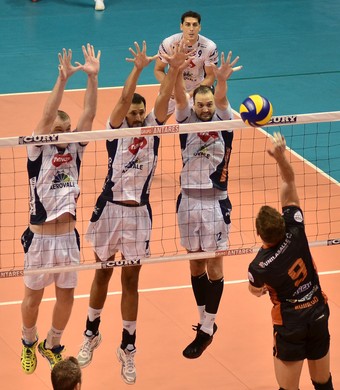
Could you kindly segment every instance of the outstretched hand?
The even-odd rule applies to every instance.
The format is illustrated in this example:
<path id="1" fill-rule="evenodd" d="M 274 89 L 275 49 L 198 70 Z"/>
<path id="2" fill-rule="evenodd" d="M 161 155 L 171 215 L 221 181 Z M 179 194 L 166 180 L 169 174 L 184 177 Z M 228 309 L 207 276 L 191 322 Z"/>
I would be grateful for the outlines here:
<path id="1" fill-rule="evenodd" d="M 236 66 L 235 67 L 236 63 L 240 60 L 238 55 L 233 61 L 231 61 L 232 53 L 230 50 L 228 54 L 226 61 L 225 58 L 224 52 L 221 53 L 221 64 L 219 67 L 212 63 L 211 64 L 216 79 L 224 80 L 228 80 L 232 73 L 240 70 L 244 67 L 242 65 Z"/>
<path id="2" fill-rule="evenodd" d="M 157 55 L 151 56 L 147 56 L 146 51 L 146 43 L 147 42 L 143 41 L 142 52 L 139 45 L 136 41 L 135 43 L 134 41 L 135 49 L 134 51 L 130 46 L 129 50 L 131 54 L 132 54 L 134 58 L 126 58 L 127 63 L 128 62 L 133 62 L 136 68 L 140 70 L 141 70 L 147 66 L 151 62 L 157 58 Z"/>
<path id="3" fill-rule="evenodd" d="M 79 64 L 76 66 L 72 65 L 71 60 L 72 62 L 72 51 L 71 49 L 67 50 L 63 47 L 62 54 L 58 52 L 59 64 L 58 68 L 59 70 L 59 76 L 61 80 L 66 81 L 70 77 L 76 72 L 81 69 L 81 65 Z"/>
<path id="4" fill-rule="evenodd" d="M 280 158 L 284 153 L 286 149 L 286 141 L 284 137 L 281 133 L 277 132 L 274 132 L 272 138 L 271 136 L 272 145 L 272 149 L 268 149 L 268 154 L 272 157 L 276 159 Z"/>
<path id="5" fill-rule="evenodd" d="M 185 69 L 188 65 L 191 59 L 193 58 L 195 50 L 188 51 L 188 45 L 189 41 L 184 41 L 182 38 L 182 40 L 178 42 L 173 46 L 173 50 L 171 54 L 172 55 L 169 55 L 165 53 L 162 55 L 167 61 L 171 67 L 180 69 L 181 70 Z"/>
<path id="6" fill-rule="evenodd" d="M 80 64 L 81 63 L 75 61 L 76 65 L 80 66 L 83 71 L 88 75 L 96 75 L 99 73 L 100 65 L 100 61 L 101 51 L 99 50 L 96 57 L 94 46 L 88 43 L 86 47 L 83 44 L 82 49 L 83 53 L 85 62 L 84 65 Z"/>

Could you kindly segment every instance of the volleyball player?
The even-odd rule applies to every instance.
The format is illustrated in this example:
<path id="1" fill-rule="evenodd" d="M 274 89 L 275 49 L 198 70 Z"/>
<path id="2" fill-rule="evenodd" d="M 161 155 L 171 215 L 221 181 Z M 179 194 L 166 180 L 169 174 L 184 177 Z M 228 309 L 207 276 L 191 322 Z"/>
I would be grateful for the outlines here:
<path id="1" fill-rule="evenodd" d="M 326 296 L 322 291 L 314 262 L 311 255 L 305 231 L 304 219 L 295 183 L 294 171 L 285 154 L 286 144 L 284 137 L 279 133 L 274 133 L 273 146 L 267 153 L 277 161 L 282 180 L 280 195 L 282 210 L 282 214 L 268 205 L 262 206 L 256 218 L 256 230 L 263 243 L 262 247 L 249 266 L 249 289 L 252 294 L 259 297 L 269 292 L 270 298 L 273 304 L 272 315 L 274 342 L 273 352 L 275 373 L 280 389 L 299 390 L 299 380 L 304 360 L 308 360 L 309 373 L 315 390 L 332 390 L 333 386 L 330 371 L 330 337 L 328 328 L 329 310 Z"/>
<path id="2" fill-rule="evenodd" d="M 126 262 L 135 262 L 150 255 L 149 246 L 151 230 L 151 207 L 149 201 L 150 188 L 156 166 L 160 140 L 158 136 L 138 137 L 129 137 L 121 139 L 107 140 L 108 162 L 108 173 L 104 184 L 103 191 L 97 200 L 87 233 L 87 239 L 92 243 L 96 261 L 114 260 L 116 252 L 120 251 Z M 180 67 L 184 62 L 186 57 L 184 44 L 177 47 L 173 55 L 167 57 L 171 64 L 168 74 L 163 80 L 153 110 L 146 116 L 146 103 L 144 97 L 135 92 L 138 79 L 142 71 L 154 58 L 146 56 L 146 45 L 144 41 L 142 51 L 135 41 L 135 50 L 129 49 L 134 58 L 128 60 L 133 62 L 134 66 L 125 83 L 120 99 L 112 111 L 108 123 L 108 129 L 161 125 L 166 119 L 168 102 Z M 134 384 L 136 380 L 136 370 L 134 360 L 136 349 L 136 326 L 138 307 L 138 282 L 141 265 L 123 267 L 121 271 L 122 294 L 121 301 L 121 311 L 123 326 L 121 343 L 117 350 L 117 356 L 122 365 L 121 374 L 123 380 L 128 384 Z M 83 344 L 77 357 L 82 368 L 91 363 L 94 349 L 101 343 L 101 335 L 99 331 L 100 317 L 107 295 L 109 282 L 113 272 L 113 268 L 96 270 L 91 289 L 88 313 Z"/>
<path id="3" fill-rule="evenodd" d="M 177 211 L 181 242 L 189 253 L 223 250 L 227 248 L 230 222 L 231 203 L 228 196 L 228 168 L 232 147 L 233 131 L 214 131 L 206 132 L 204 130 L 198 133 L 180 134 L 180 141 L 183 165 L 180 177 L 181 191 L 177 203 Z M 210 259 L 190 260 L 190 266 L 192 286 L 199 314 L 199 323 L 193 328 L 197 332 L 194 341 L 184 349 L 183 354 L 188 359 L 198 358 L 212 341 L 217 328 L 215 321 L 224 286 L 223 271 L 223 256 Z M 234 71 L 241 70 L 241 66 L 234 67 L 238 60 L 238 56 L 231 62 L 231 51 L 225 61 L 223 52 L 220 66 L 211 63 L 212 70 L 217 81 L 215 95 L 208 86 L 198 86 L 193 93 L 193 104 L 191 104 L 184 85 L 182 77 L 178 77 L 175 86 L 176 112 L 176 122 L 181 123 L 202 123 L 232 119 L 232 112 L 230 104 L 227 98 L 227 81 Z"/>
<path id="4" fill-rule="evenodd" d="M 70 356 L 55 364 L 51 372 L 51 379 L 53 390 L 80 390 L 82 383 L 82 374 L 81 369 L 78 362 L 76 358 L 72 356 Z"/>
<path id="5" fill-rule="evenodd" d="M 75 228 L 76 204 L 80 191 L 78 185 L 79 171 L 85 144 L 79 143 L 70 144 L 46 144 L 41 146 L 27 145 L 28 161 L 27 166 L 29 178 L 30 198 L 30 221 L 29 226 L 21 238 L 25 256 L 25 269 L 30 269 L 78 264 L 80 259 L 79 244 L 79 236 Z M 24 372 L 31 375 L 37 366 L 36 350 L 37 344 L 40 354 L 47 359 L 51 368 L 62 359 L 62 352 L 64 348 L 60 343 L 62 335 L 71 314 L 77 277 L 76 272 L 52 273 L 44 273 L 24 276 L 25 293 L 21 308 L 22 314 L 22 345 L 21 365 Z M 34 135 L 54 134 L 57 138 L 58 134 L 71 131 L 71 120 L 67 113 L 59 109 L 67 82 L 74 73 L 82 69 L 87 75 L 87 86 L 84 102 L 84 109 L 77 124 L 76 131 L 90 131 L 96 113 L 97 99 L 98 74 L 100 66 L 100 51 L 95 55 L 94 46 L 88 45 L 82 48 L 85 61 L 84 66 L 76 62 L 77 66 L 72 66 L 72 52 L 64 50 L 59 56 L 59 73 L 56 83 L 45 104 L 42 117 L 34 131 Z M 46 286 L 55 282 L 56 301 L 53 311 L 51 327 L 45 340 L 38 345 L 37 322 L 39 308 Z"/>
<path id="6" fill-rule="evenodd" d="M 166 38 L 162 42 L 159 47 L 158 56 L 154 68 L 154 75 L 160 83 L 164 77 L 168 63 L 166 56 L 171 54 L 174 46 L 183 39 L 188 42 L 188 51 L 193 51 L 192 58 L 183 74 L 186 90 L 192 98 L 194 89 L 200 85 L 213 86 L 215 78 L 211 63 L 218 64 L 218 53 L 216 44 L 211 40 L 199 34 L 201 30 L 201 16 L 197 12 L 191 11 L 186 11 L 181 17 L 181 22 L 180 27 L 181 33 L 177 33 Z M 169 102 L 168 113 L 168 119 L 175 110 L 175 101 L 172 96 Z"/>

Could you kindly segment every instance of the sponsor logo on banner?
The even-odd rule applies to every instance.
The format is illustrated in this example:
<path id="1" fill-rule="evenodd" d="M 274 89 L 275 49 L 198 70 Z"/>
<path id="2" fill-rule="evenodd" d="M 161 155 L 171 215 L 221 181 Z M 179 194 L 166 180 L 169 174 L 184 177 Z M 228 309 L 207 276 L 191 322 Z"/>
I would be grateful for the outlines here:
<path id="1" fill-rule="evenodd" d="M 285 116 L 273 116 L 270 120 L 266 125 L 266 126 L 271 125 L 281 124 L 290 123 L 296 123 L 298 120 L 297 115 L 287 115 Z"/>
<path id="2" fill-rule="evenodd" d="M 9 271 L 1 271 L 0 274 L 0 278 L 18 277 L 24 276 L 24 271 L 22 270 L 13 270 Z"/>
<path id="3" fill-rule="evenodd" d="M 327 244 L 328 246 L 331 245 L 339 245 L 340 243 L 340 239 L 329 239 L 331 240 L 327 240 Z"/>
<path id="4" fill-rule="evenodd" d="M 161 125 L 163 126 L 144 127 L 141 130 L 141 135 L 153 135 L 162 134 L 175 133 L 179 133 L 179 125 Z"/>
<path id="5" fill-rule="evenodd" d="M 219 250 L 214 253 L 218 256 L 228 256 L 239 255 L 250 254 L 254 252 L 253 248 L 239 248 L 241 249 L 237 249 Z"/>
<path id="6" fill-rule="evenodd" d="M 103 269 L 107 268 L 120 267 L 126 266 L 139 265 L 141 264 L 141 260 L 140 259 L 132 260 L 120 259 L 122 260 L 118 260 L 106 261 L 101 263 L 101 268 Z"/>
<path id="7" fill-rule="evenodd" d="M 27 144 L 44 143 L 50 143 L 58 141 L 59 137 L 58 135 L 54 134 L 49 134 L 47 135 L 40 135 L 24 136 L 20 136 L 19 139 L 19 145 Z"/>

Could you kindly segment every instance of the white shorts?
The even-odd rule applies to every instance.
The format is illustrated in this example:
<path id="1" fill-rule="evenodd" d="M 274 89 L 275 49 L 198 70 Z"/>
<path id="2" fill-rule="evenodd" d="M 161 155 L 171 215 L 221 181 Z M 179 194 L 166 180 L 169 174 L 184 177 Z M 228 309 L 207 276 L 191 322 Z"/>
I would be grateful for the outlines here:
<path id="1" fill-rule="evenodd" d="M 46 235 L 41 235 L 34 233 L 28 228 L 22 235 L 21 240 L 25 253 L 25 257 L 24 270 L 57 266 L 78 265 L 80 262 L 80 250 L 79 235 L 76 229 L 72 232 L 56 236 Z M 77 284 L 77 272 L 63 272 L 61 273 L 45 273 L 30 275 L 24 275 L 24 282 L 27 287 L 33 290 L 41 290 L 54 282 L 58 288 L 75 288 Z"/>
<path id="2" fill-rule="evenodd" d="M 180 194 L 177 203 L 177 212 L 178 222 L 181 239 L 181 245 L 189 251 L 195 252 L 201 250 L 207 252 L 219 250 L 224 250 L 228 248 L 228 240 L 231 221 L 230 223 L 231 204 L 229 198 L 221 200 L 215 199 L 203 199 L 188 197 L 184 194 Z"/>
<path id="3" fill-rule="evenodd" d="M 150 256 L 150 250 L 149 246 L 152 223 L 150 205 L 146 205 L 134 207 L 120 205 L 107 201 L 103 203 L 98 201 L 90 222 L 85 238 L 91 243 L 96 254 L 102 261 L 106 261 L 117 252 L 120 251 L 126 260 L 136 260 Z"/>

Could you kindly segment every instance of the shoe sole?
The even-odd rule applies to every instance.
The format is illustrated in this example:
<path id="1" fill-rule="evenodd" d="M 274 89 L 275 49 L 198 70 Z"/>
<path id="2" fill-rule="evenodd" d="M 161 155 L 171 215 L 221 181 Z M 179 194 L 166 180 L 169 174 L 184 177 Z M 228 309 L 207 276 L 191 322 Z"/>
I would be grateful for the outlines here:
<path id="1" fill-rule="evenodd" d="M 79 358 L 77 358 L 79 366 L 82 368 L 87 368 L 85 367 L 89 366 L 92 361 L 93 356 L 93 352 L 92 353 L 91 359 L 86 363 L 82 364 L 81 364 L 78 359 Z M 93 351 L 99 347 L 99 345 L 100 345 L 102 341 L 102 337 L 100 336 L 99 340 L 95 347 L 94 346 Z"/>

